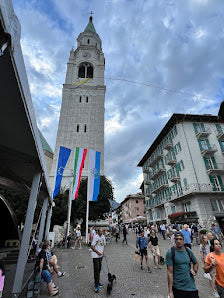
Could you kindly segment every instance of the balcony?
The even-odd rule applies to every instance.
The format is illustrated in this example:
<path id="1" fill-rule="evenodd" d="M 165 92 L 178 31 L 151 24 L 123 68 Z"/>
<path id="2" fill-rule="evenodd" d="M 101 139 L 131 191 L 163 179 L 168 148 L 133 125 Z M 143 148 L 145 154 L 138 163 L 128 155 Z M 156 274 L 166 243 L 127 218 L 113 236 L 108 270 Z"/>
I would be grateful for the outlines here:
<path id="1" fill-rule="evenodd" d="M 173 148 L 173 144 L 171 140 L 167 140 L 164 145 L 164 149 L 169 150 Z"/>
<path id="2" fill-rule="evenodd" d="M 151 183 L 149 179 L 145 179 L 144 182 L 146 185 L 150 185 Z"/>
<path id="3" fill-rule="evenodd" d="M 152 176 L 150 178 L 151 180 L 155 180 L 156 179 L 166 172 L 166 169 L 161 167 L 154 169 L 152 173 Z"/>
<path id="4" fill-rule="evenodd" d="M 145 163 L 142 168 L 143 168 L 143 173 L 148 173 L 149 172 L 149 168 Z"/>
<path id="5" fill-rule="evenodd" d="M 176 158 L 172 157 L 167 161 L 167 165 L 173 166 L 177 163 Z"/>
<path id="6" fill-rule="evenodd" d="M 170 181 L 175 183 L 179 181 L 180 181 L 180 176 L 179 175 L 175 175 L 169 178 Z"/>
<path id="7" fill-rule="evenodd" d="M 224 132 L 223 132 L 221 128 L 221 130 L 219 129 L 216 135 L 218 140 L 223 141 L 224 141 Z"/>
<path id="8" fill-rule="evenodd" d="M 202 129 L 196 133 L 196 137 L 199 138 L 207 138 L 211 133 L 211 132 L 210 128 L 206 129 Z"/>
<path id="9" fill-rule="evenodd" d="M 153 158 L 149 161 L 149 166 L 151 167 L 157 163 L 155 162 L 157 162 L 163 158 L 163 153 L 161 152 L 159 153 Z"/>
<path id="10" fill-rule="evenodd" d="M 206 157 L 208 157 L 213 156 L 216 151 L 217 153 L 217 147 L 214 145 L 210 146 L 204 146 L 201 150 L 201 154 Z"/>
<path id="11" fill-rule="evenodd" d="M 221 164 L 219 163 L 214 165 L 212 164 L 208 164 L 206 168 L 207 174 L 212 176 L 221 175 L 219 174 L 224 174 L 224 165 L 223 163 Z"/>
<path id="12" fill-rule="evenodd" d="M 166 182 L 165 184 L 160 185 L 152 190 L 152 193 L 155 194 L 161 191 L 169 188 L 169 186 Z"/>

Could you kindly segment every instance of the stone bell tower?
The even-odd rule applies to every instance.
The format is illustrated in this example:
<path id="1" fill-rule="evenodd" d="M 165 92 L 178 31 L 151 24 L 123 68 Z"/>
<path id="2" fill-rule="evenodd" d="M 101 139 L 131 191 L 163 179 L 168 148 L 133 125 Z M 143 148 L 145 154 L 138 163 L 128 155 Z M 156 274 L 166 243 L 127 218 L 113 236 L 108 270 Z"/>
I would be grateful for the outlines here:
<path id="1" fill-rule="evenodd" d="M 106 87 L 104 84 L 104 79 L 105 63 L 104 54 L 102 50 L 102 42 L 94 27 L 91 15 L 84 32 L 80 33 L 77 39 L 77 48 L 70 51 L 70 55 L 67 67 L 66 77 L 62 92 L 62 104 L 60 114 L 59 124 L 57 134 L 56 145 L 54 153 L 54 157 L 50 179 L 52 189 L 54 186 L 54 179 L 56 172 L 59 147 L 63 146 L 71 149 L 72 151 L 65 170 L 61 186 L 66 188 L 70 185 L 72 178 L 72 173 L 74 165 L 74 148 L 79 147 L 89 149 L 93 149 L 101 152 L 101 174 L 104 174 L 104 129 L 105 97 Z M 88 154 L 83 169 L 82 176 L 88 176 Z"/>

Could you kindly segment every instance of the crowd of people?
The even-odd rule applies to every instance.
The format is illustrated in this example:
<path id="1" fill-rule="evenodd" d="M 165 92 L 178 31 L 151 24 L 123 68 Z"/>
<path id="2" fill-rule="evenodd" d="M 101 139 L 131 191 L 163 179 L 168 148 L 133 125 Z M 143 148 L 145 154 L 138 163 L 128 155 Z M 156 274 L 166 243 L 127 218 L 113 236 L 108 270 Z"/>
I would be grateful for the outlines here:
<path id="1" fill-rule="evenodd" d="M 113 235 L 117 243 L 121 239 L 122 244 L 128 244 L 128 233 L 131 231 L 136 234 L 136 247 L 140 257 L 140 266 L 142 271 L 144 268 L 144 259 L 146 264 L 148 273 L 152 272 L 150 266 L 148 254 L 152 254 L 154 269 L 161 269 L 161 251 L 159 241 L 158 232 L 162 237 L 162 241 L 167 240 L 171 242 L 172 247 L 167 250 L 165 260 L 167 267 L 168 293 L 168 298 L 194 298 L 199 297 L 194 278 L 199 270 L 199 263 L 190 247 L 194 239 L 200 253 L 201 262 L 204 272 L 204 276 L 210 284 L 214 297 L 219 297 L 224 298 L 224 255 L 221 250 L 221 245 L 222 233 L 218 224 L 213 225 L 210 232 L 203 233 L 202 228 L 197 224 L 193 224 L 189 226 L 187 224 L 181 225 L 175 223 L 174 225 L 161 224 L 160 226 L 144 226 L 139 224 L 135 226 L 125 225 L 117 225 L 110 231 L 103 231 L 103 228 L 96 231 L 94 227 L 90 228 L 89 239 L 89 248 L 93 261 L 94 283 L 94 291 L 98 292 L 103 286 L 100 281 L 100 275 L 102 264 L 102 260 L 105 255 L 106 238 Z M 57 263 L 57 258 L 51 250 L 49 241 L 45 241 L 41 244 L 37 255 L 36 264 L 36 274 L 41 276 L 46 283 L 50 296 L 56 296 L 59 290 L 55 283 L 55 276 L 61 277 L 65 275 L 65 272 L 60 272 Z M 74 230 L 74 236 L 71 236 L 74 241 L 73 249 L 75 249 L 78 243 L 80 249 L 82 248 L 81 227 L 77 226 Z M 0 267 L 0 279 L 4 274 L 4 268 Z M 33 243 L 36 249 L 36 240 Z M 0 289 L 0 298 L 1 296 L 1 287 Z"/>
<path id="2" fill-rule="evenodd" d="M 143 271 L 143 262 L 145 258 L 148 273 L 152 272 L 149 265 L 148 253 L 151 252 L 155 269 L 161 269 L 161 253 L 157 234 L 159 231 L 164 239 L 170 238 L 172 247 L 167 250 L 166 257 L 168 288 L 168 298 L 195 298 L 199 297 L 194 277 L 196 276 L 199 268 L 199 263 L 191 249 L 191 246 L 194 238 L 200 252 L 201 262 L 204 272 L 204 277 L 209 280 L 213 296 L 224 298 L 224 255 L 221 250 L 221 240 L 222 234 L 220 229 L 216 223 L 206 234 L 198 224 L 193 224 L 189 227 L 187 224 L 181 225 L 176 224 L 171 227 L 163 224 L 159 228 L 154 226 L 148 227 L 143 227 L 140 225 L 133 227 L 124 225 L 115 227 L 115 238 L 116 243 L 123 233 L 123 238 L 122 243 L 127 242 L 127 235 L 130 230 L 135 231 L 136 235 L 136 246 L 141 257 L 140 266 Z M 105 238 L 101 228 L 98 235 L 96 232 L 92 240 L 91 245 L 94 270 L 95 292 L 98 292 L 102 286 L 99 281 L 102 259 L 105 254 Z"/>

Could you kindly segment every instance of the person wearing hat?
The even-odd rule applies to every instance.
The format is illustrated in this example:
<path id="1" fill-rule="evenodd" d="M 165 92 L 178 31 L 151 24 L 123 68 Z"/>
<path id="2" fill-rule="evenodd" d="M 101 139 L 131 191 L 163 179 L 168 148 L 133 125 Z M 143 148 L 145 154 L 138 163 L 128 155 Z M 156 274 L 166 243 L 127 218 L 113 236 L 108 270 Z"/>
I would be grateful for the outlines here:
<path id="1" fill-rule="evenodd" d="M 198 291 L 195 284 L 194 277 L 197 273 L 199 265 L 193 253 L 189 248 L 184 246 L 184 235 L 179 231 L 177 231 L 174 236 L 175 242 L 175 247 L 169 248 L 166 254 L 166 259 L 168 282 L 169 298 L 198 298 Z M 191 269 L 191 263 L 193 263 L 193 267 Z"/>

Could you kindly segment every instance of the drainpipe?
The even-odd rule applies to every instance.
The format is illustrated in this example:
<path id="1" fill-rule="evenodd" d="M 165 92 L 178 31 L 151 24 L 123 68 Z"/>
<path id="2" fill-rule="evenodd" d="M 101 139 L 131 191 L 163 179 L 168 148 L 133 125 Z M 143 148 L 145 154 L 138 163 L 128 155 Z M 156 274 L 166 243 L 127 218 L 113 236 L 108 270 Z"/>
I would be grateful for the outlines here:
<path id="1" fill-rule="evenodd" d="M 181 123 L 182 125 L 182 127 L 184 134 L 187 145 L 191 159 L 193 169 L 196 179 L 199 189 L 200 192 L 200 189 L 201 191 L 200 186 L 196 172 L 193 162 L 193 160 L 189 145 L 186 135 L 183 124 L 183 122 Z"/>

